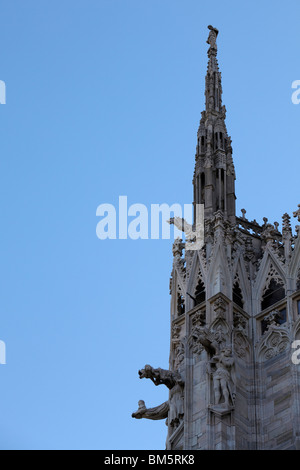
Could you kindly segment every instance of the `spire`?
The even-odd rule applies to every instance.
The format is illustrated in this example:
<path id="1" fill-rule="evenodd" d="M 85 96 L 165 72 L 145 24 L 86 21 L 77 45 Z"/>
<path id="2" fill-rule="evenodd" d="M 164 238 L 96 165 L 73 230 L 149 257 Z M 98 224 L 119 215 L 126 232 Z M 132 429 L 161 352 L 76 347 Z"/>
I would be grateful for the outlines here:
<path id="1" fill-rule="evenodd" d="M 219 31 L 215 28 L 210 25 L 208 28 L 210 31 L 209 36 L 207 42 L 210 46 L 207 53 L 208 55 L 208 63 L 206 79 L 206 86 L 205 90 L 206 102 L 206 112 L 220 111 L 222 106 L 222 102 L 221 95 L 222 97 L 221 74 L 219 70 L 217 58 L 217 45 L 216 41 Z"/>
<path id="2" fill-rule="evenodd" d="M 201 118 L 197 136 L 196 161 L 193 183 L 194 187 L 194 205 L 199 204 L 204 204 L 205 208 L 205 218 L 211 218 L 213 214 L 219 210 L 223 211 L 225 218 L 229 218 L 232 223 L 235 223 L 235 173 L 232 155 L 231 139 L 228 135 L 225 122 L 226 116 L 226 109 L 222 102 L 222 86 L 217 57 L 217 44 L 216 42 L 219 31 L 209 24 L 208 29 L 210 30 L 207 42 L 210 46 L 208 50 L 208 61 L 207 72 L 205 80 L 205 110 L 201 114 Z"/>

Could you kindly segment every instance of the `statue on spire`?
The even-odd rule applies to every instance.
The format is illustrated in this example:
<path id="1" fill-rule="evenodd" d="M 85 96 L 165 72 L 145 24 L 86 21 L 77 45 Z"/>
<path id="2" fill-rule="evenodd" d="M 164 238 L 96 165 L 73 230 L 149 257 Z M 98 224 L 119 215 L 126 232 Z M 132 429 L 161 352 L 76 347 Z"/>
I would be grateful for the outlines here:
<path id="1" fill-rule="evenodd" d="M 209 25 L 208 28 L 210 31 L 209 36 L 207 40 L 207 42 L 210 46 L 210 50 L 209 48 L 210 51 L 211 49 L 217 51 L 217 47 L 216 40 L 219 32 L 218 29 L 214 28 L 213 26 Z"/>

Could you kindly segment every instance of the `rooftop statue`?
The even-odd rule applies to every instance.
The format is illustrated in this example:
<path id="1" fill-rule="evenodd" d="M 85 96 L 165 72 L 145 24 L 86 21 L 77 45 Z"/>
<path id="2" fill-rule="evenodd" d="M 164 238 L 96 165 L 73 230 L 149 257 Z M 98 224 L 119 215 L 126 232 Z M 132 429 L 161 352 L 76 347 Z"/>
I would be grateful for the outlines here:
<path id="1" fill-rule="evenodd" d="M 207 40 L 207 43 L 210 45 L 211 49 L 217 50 L 217 47 L 216 40 L 219 32 L 218 29 L 214 28 L 213 26 L 209 25 L 208 28 L 210 31 L 209 36 Z"/>

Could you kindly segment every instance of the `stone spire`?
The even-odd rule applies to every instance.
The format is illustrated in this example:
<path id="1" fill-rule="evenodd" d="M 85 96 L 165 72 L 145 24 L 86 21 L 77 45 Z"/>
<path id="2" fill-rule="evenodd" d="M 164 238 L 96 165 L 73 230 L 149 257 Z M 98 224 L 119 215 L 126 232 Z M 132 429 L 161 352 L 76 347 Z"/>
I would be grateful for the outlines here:
<path id="1" fill-rule="evenodd" d="M 218 33 L 218 29 L 209 26 L 210 31 L 209 36 L 207 42 L 210 46 L 207 53 L 208 55 L 208 63 L 206 79 L 206 87 L 205 91 L 206 103 L 206 113 L 219 112 L 222 106 L 222 95 L 221 74 L 219 70 L 217 58 L 217 46 L 216 41 Z"/>
<path id="2" fill-rule="evenodd" d="M 205 111 L 203 111 L 197 135 L 196 160 L 193 183 L 194 187 L 194 204 L 204 204 L 205 208 L 205 218 L 207 219 L 213 216 L 216 211 L 221 210 L 226 218 L 235 224 L 235 173 L 232 155 L 231 139 L 228 135 L 225 122 L 226 114 L 226 108 L 222 104 L 222 86 L 217 57 L 217 45 L 216 41 L 218 34 L 218 30 L 211 26 L 207 26 L 210 31 L 207 42 L 210 46 L 208 50 L 208 61 L 207 72 L 205 80 Z"/>

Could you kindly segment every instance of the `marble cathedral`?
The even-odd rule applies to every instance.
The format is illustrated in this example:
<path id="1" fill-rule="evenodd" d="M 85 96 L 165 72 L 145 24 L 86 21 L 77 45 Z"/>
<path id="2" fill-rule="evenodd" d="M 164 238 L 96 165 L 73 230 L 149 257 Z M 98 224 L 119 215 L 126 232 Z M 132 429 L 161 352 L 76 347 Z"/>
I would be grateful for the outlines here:
<path id="1" fill-rule="evenodd" d="M 217 29 L 209 25 L 208 67 L 205 82 L 205 109 L 202 113 L 198 131 L 193 182 L 195 207 L 200 204 L 204 206 L 204 241 L 199 249 L 187 249 L 186 240 L 176 239 L 173 246 L 173 266 L 170 283 L 171 299 L 171 335 L 169 371 L 147 365 L 139 373 L 140 378 L 148 378 L 156 385 L 165 385 L 169 390 L 169 400 L 151 409 L 141 400 L 137 411 L 131 415 L 138 419 L 165 419 L 168 427 L 166 450 L 205 450 L 272 449 L 277 450 L 300 449 L 300 364 L 292 360 L 296 341 L 300 339 L 300 226 L 296 226 L 296 233 L 292 232 L 290 215 L 283 214 L 281 230 L 278 222 L 270 223 L 265 217 L 262 224 L 247 219 L 245 209 L 240 216 L 236 215 L 235 176 L 231 142 L 225 125 L 226 110 L 222 103 L 222 86 L 217 57 Z M 293 214 L 300 223 L 300 204 Z M 197 228 L 197 210 L 194 215 L 195 237 Z"/>

